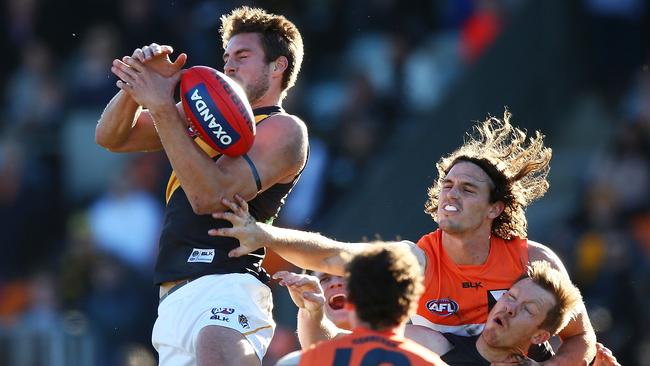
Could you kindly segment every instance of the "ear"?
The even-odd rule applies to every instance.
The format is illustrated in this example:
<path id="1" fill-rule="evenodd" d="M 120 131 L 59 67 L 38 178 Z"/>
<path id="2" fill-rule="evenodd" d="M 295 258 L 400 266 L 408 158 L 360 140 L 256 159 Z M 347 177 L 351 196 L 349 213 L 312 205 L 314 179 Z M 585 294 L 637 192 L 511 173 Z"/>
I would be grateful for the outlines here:
<path id="1" fill-rule="evenodd" d="M 542 329 L 538 329 L 531 337 L 531 343 L 534 344 L 538 345 L 543 343 L 550 339 L 550 332 L 547 332 L 549 331 Z"/>
<path id="2" fill-rule="evenodd" d="M 281 76 L 288 66 L 288 60 L 285 56 L 281 56 L 271 63 L 271 72 L 276 76 Z"/>
<path id="3" fill-rule="evenodd" d="M 495 219 L 500 216 L 503 212 L 505 208 L 505 204 L 501 201 L 498 201 L 493 204 L 492 204 L 490 209 L 488 213 L 488 217 L 491 219 Z"/>

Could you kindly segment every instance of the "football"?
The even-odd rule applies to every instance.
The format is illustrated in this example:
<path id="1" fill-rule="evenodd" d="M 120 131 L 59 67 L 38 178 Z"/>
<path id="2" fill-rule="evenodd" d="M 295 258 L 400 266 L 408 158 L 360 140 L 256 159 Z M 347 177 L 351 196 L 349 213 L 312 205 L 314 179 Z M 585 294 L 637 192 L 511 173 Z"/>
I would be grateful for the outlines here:
<path id="1" fill-rule="evenodd" d="M 239 156 L 245 154 L 253 144 L 255 133 L 255 126 L 253 113 L 244 91 L 234 80 L 222 73 L 212 68 L 204 66 L 194 66 L 185 71 L 181 78 L 180 86 L 181 102 L 186 115 L 190 122 L 192 127 L 207 144 L 222 154 L 230 156 Z"/>

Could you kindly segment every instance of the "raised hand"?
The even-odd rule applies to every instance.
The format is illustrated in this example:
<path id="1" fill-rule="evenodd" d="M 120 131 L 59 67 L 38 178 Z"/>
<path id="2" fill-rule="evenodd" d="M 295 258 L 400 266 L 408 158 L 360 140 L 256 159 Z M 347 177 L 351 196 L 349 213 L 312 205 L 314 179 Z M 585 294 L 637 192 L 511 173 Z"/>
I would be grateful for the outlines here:
<path id="1" fill-rule="evenodd" d="M 212 214 L 213 218 L 227 220 L 234 226 L 231 228 L 210 229 L 207 233 L 211 236 L 217 236 L 232 237 L 239 240 L 240 246 L 234 249 L 229 252 L 229 257 L 239 257 L 252 252 L 264 246 L 266 239 L 265 232 L 249 213 L 247 202 L 237 194 L 234 201 L 227 199 L 222 199 L 222 203 L 232 211 L 230 212 L 217 212 Z"/>
<path id="2" fill-rule="evenodd" d="M 160 108 L 166 106 L 174 106 L 175 103 L 173 95 L 174 89 L 180 78 L 181 72 L 179 71 L 172 75 L 167 77 L 157 72 L 137 59 L 125 55 L 122 61 L 114 59 L 111 71 L 121 79 L 117 81 L 117 86 L 129 94 L 139 104 L 150 109 Z"/>
<path id="3" fill-rule="evenodd" d="M 279 271 L 274 274 L 272 278 L 280 280 L 279 285 L 287 287 L 287 288 L 292 299 L 298 308 L 304 309 L 311 313 L 322 312 L 325 301 L 324 294 L 319 282 L 318 278 L 309 275 L 292 273 L 287 271 Z"/>
<path id="4" fill-rule="evenodd" d="M 169 57 L 173 52 L 173 48 L 168 45 L 159 45 L 156 43 L 150 43 L 152 44 L 135 49 L 131 57 L 138 60 L 157 72 L 164 76 L 169 77 L 173 75 L 181 69 L 186 64 L 187 56 L 185 53 L 181 53 L 173 63 Z"/>

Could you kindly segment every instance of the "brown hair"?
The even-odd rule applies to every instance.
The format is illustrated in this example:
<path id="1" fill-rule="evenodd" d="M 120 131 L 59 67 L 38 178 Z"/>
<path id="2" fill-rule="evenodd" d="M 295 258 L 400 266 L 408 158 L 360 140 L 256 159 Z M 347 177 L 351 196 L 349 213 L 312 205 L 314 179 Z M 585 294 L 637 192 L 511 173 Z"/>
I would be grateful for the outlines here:
<path id="1" fill-rule="evenodd" d="M 403 323 L 417 308 L 417 302 L 423 291 L 422 278 L 419 265 L 414 255 L 406 248 L 382 245 L 378 244 L 367 249 L 353 258 L 347 265 L 347 279 L 348 301 L 355 305 L 355 310 L 359 319 L 369 324 L 372 329 L 377 330 L 394 327 Z"/>
<path id="2" fill-rule="evenodd" d="M 550 263 L 546 261 L 535 261 L 529 265 L 526 272 L 519 280 L 529 278 L 536 284 L 552 294 L 555 299 L 555 305 L 548 312 L 540 327 L 549 331 L 553 335 L 565 327 L 568 322 L 579 312 L 582 301 L 582 297 L 579 290 L 570 280 L 566 275 L 551 267 Z"/>
<path id="3" fill-rule="evenodd" d="M 425 211 L 437 221 L 438 200 L 443 181 L 453 166 L 458 162 L 465 161 L 478 165 L 491 178 L 490 204 L 501 200 L 504 204 L 504 211 L 492 222 L 492 234 L 508 240 L 515 236 L 527 237 L 527 223 L 524 210 L 531 202 L 543 196 L 549 187 L 547 176 L 550 169 L 551 149 L 544 146 L 544 136 L 538 131 L 527 140 L 526 131 L 513 127 L 510 123 L 511 114 L 506 109 L 502 120 L 492 116 L 473 128 L 474 135 L 468 133 L 464 144 L 449 155 L 440 159 L 436 165 L 438 177 L 428 191 L 428 200 L 425 205 Z"/>
<path id="4" fill-rule="evenodd" d="M 284 73 L 282 81 L 282 91 L 285 92 L 294 85 L 301 67 L 304 52 L 302 38 L 296 26 L 282 15 L 271 14 L 262 9 L 242 6 L 221 17 L 221 26 L 220 31 L 223 46 L 225 50 L 231 37 L 241 33 L 259 33 L 267 64 L 281 56 L 285 56 L 288 61 L 288 66 Z"/>

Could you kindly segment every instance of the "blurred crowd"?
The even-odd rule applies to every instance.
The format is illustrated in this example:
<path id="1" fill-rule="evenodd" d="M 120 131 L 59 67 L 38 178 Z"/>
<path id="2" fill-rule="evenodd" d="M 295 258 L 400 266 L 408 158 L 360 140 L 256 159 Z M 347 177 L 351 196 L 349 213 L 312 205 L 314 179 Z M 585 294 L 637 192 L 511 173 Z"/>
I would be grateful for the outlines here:
<path id="1" fill-rule="evenodd" d="M 1 14 L 3 61 L 0 67 L 0 230 L 0 365 L 154 365 L 155 355 L 149 341 L 157 306 L 157 290 L 152 283 L 152 271 L 162 216 L 164 189 L 170 169 L 163 153 L 117 155 L 104 152 L 94 144 L 94 126 L 104 106 L 117 91 L 110 66 L 112 59 L 131 54 L 135 48 L 155 41 L 189 54 L 188 64 L 222 68 L 218 18 L 243 2 L 130 0 L 85 2 L 73 0 L 62 3 L 39 0 L 5 0 Z M 365 165 L 381 152 L 383 142 L 396 130 L 435 107 L 465 69 L 477 62 L 525 1 L 505 0 L 416 0 L 407 6 L 395 0 L 321 0 L 288 2 L 270 0 L 246 2 L 284 15 L 297 24 L 306 43 L 303 71 L 283 107 L 304 119 L 310 129 L 310 163 L 284 209 L 277 225 L 308 229 L 331 208 L 336 199 L 363 177 Z M 601 341 L 613 350 L 622 364 L 650 365 L 650 206 L 650 52 L 638 45 L 636 54 L 620 57 L 606 53 L 606 48 L 587 46 L 585 52 L 596 60 L 586 72 L 584 88 L 596 96 L 613 117 L 608 147 L 592 154 L 590 167 L 583 177 L 576 210 L 558 219 L 557 249 L 582 289 Z M 642 1 L 590 0 L 582 3 L 581 12 L 600 33 L 594 34 L 626 52 L 626 32 L 641 31 L 642 16 L 648 5 Z M 284 290 L 274 288 L 276 320 L 280 323 L 265 363 L 270 365 L 282 355 L 298 348 L 295 332 L 295 310 Z M 265 265 L 270 272 L 292 267 L 272 256 Z M 614 66 L 621 74 L 602 73 Z"/>

